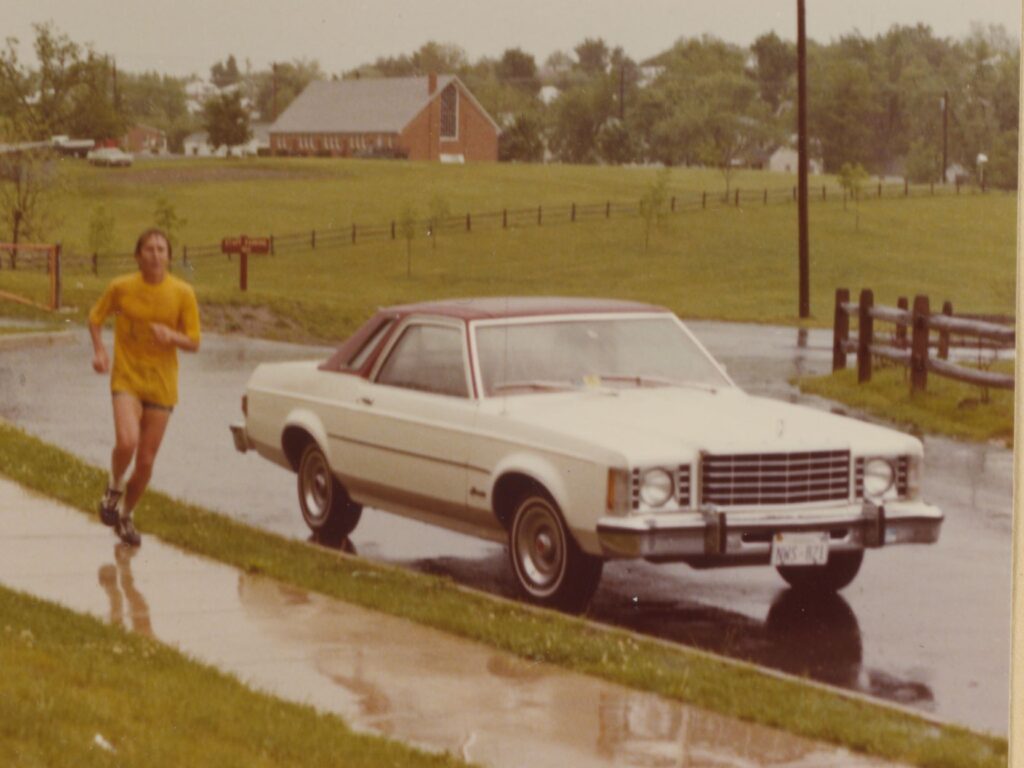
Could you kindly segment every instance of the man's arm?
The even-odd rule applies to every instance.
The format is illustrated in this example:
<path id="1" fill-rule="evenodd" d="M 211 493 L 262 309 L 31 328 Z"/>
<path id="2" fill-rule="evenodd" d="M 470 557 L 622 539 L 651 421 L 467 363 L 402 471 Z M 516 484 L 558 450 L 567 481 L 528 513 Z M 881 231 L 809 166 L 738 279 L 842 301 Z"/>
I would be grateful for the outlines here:
<path id="1" fill-rule="evenodd" d="M 194 339 L 184 333 L 172 329 L 166 325 L 158 323 L 151 323 L 151 329 L 158 343 L 173 346 L 184 351 L 190 352 L 194 352 L 198 351 L 200 344 L 198 339 Z"/>
<path id="2" fill-rule="evenodd" d="M 102 326 L 94 324 L 90 322 L 89 327 L 90 334 L 92 341 L 94 353 L 92 363 L 93 369 L 98 373 L 107 373 L 110 367 L 108 354 L 102 340 Z"/>

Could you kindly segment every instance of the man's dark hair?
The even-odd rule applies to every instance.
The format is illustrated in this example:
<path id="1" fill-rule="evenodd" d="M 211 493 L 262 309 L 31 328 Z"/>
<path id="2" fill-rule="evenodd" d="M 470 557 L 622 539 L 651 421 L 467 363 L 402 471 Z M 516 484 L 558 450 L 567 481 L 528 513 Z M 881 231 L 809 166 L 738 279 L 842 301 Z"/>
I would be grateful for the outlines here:
<path id="1" fill-rule="evenodd" d="M 169 262 L 172 258 L 172 248 L 170 240 L 167 234 L 163 229 L 156 227 L 151 227 L 142 232 L 139 236 L 136 243 L 134 253 L 136 257 L 140 255 L 145 244 L 151 237 L 158 236 L 164 240 L 167 247 Z"/>

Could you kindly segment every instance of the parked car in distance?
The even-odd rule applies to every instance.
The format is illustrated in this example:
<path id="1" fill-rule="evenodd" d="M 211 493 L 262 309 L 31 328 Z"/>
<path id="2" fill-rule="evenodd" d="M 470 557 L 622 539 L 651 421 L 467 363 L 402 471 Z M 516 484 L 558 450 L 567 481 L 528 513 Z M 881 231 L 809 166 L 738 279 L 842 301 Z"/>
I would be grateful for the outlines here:
<path id="1" fill-rule="evenodd" d="M 99 166 L 118 167 L 124 167 L 131 166 L 133 162 L 133 156 L 117 148 L 111 147 L 106 147 L 92 150 L 87 153 L 86 158 L 90 164 Z"/>
<path id="2" fill-rule="evenodd" d="M 867 548 L 937 541 L 944 515 L 921 499 L 922 442 L 888 428 L 742 392 L 673 312 L 660 307 L 614 300 L 533 297 L 451 300 L 382 308 L 326 361 L 260 364 L 252 374 L 243 397 L 244 421 L 231 425 L 234 443 L 296 472 L 300 512 L 314 533 L 325 538 L 348 536 L 368 506 L 507 544 L 514 578 L 522 594 L 533 602 L 572 611 L 583 610 L 596 590 L 605 560 L 634 557 L 704 567 L 771 564 L 795 590 L 836 591 L 855 579 Z"/>

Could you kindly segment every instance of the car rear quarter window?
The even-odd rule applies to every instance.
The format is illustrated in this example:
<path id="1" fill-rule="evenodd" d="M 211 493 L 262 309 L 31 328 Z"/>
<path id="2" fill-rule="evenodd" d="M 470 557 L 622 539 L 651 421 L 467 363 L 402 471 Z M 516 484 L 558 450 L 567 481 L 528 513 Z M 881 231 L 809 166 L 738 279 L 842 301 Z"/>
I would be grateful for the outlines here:
<path id="1" fill-rule="evenodd" d="M 465 398 L 469 396 L 463 350 L 463 333 L 458 328 L 427 324 L 413 324 L 404 330 L 381 368 L 376 383 L 433 393 Z"/>

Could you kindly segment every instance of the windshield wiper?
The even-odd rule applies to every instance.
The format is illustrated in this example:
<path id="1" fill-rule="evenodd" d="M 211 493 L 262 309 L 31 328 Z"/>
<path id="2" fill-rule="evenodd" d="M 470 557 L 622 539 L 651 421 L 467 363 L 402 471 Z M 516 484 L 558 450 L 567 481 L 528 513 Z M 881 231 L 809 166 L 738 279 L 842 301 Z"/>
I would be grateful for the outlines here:
<path id="1" fill-rule="evenodd" d="M 602 381 L 634 382 L 638 387 L 649 386 L 674 386 L 694 388 L 713 393 L 717 391 L 716 387 L 704 383 L 673 379 L 659 376 L 614 374 L 597 374 Z"/>
<path id="2" fill-rule="evenodd" d="M 560 391 L 577 389 L 574 385 L 568 382 L 536 379 L 538 380 L 529 380 L 501 382 L 490 386 L 491 395 L 502 391 L 518 389 L 522 389 L 535 391 L 548 390 L 553 390 Z"/>

